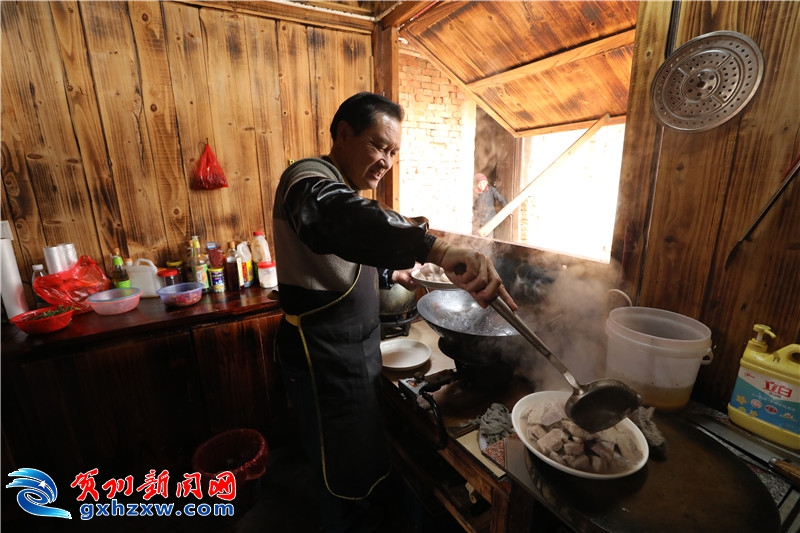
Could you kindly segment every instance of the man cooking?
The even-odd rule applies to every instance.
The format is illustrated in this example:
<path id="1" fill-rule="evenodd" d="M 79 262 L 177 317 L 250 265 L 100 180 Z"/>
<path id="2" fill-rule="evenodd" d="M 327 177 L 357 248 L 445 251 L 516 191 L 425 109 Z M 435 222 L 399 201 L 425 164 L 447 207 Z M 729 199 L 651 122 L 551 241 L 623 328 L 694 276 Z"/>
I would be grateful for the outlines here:
<path id="1" fill-rule="evenodd" d="M 297 413 L 305 452 L 321 476 L 321 516 L 323 531 L 366 531 L 367 498 L 389 472 L 389 452 L 381 417 L 379 283 L 397 282 L 412 290 L 416 287 L 409 270 L 418 262 L 439 264 L 456 285 L 470 293 L 483 308 L 498 296 L 517 309 L 488 257 L 477 252 L 453 246 L 429 233 L 426 218 L 405 218 L 379 202 L 362 197 L 358 191 L 374 189 L 396 160 L 401 140 L 402 107 L 380 95 L 363 92 L 350 97 L 338 108 L 330 127 L 333 143 L 329 155 L 297 161 L 285 170 L 277 187 L 273 215 L 273 227 L 281 305 L 285 314 L 279 328 L 276 344 L 289 397 Z"/>

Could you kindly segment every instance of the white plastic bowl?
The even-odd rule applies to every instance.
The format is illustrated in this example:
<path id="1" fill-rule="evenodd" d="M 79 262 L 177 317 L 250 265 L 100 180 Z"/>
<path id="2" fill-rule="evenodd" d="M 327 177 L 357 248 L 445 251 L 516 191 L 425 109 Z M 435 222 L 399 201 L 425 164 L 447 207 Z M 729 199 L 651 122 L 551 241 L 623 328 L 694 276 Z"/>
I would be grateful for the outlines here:
<path id="1" fill-rule="evenodd" d="M 102 315 L 114 315 L 127 312 L 137 307 L 142 293 L 141 289 L 133 287 L 128 288 L 117 288 L 95 293 L 89 296 L 87 300 L 95 312 Z"/>

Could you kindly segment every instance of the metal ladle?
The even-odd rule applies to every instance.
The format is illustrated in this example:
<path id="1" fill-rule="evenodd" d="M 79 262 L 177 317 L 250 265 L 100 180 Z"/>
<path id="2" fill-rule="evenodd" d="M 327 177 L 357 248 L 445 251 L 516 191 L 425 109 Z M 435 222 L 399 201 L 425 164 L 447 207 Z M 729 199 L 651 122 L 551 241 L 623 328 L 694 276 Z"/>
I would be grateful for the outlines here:
<path id="1" fill-rule="evenodd" d="M 620 381 L 607 378 L 593 381 L 581 386 L 569 370 L 502 299 L 498 296 L 490 305 L 546 358 L 564 377 L 573 388 L 573 392 L 566 402 L 565 414 L 581 428 L 592 433 L 612 427 L 636 410 L 642 404 L 642 398 L 636 391 Z"/>

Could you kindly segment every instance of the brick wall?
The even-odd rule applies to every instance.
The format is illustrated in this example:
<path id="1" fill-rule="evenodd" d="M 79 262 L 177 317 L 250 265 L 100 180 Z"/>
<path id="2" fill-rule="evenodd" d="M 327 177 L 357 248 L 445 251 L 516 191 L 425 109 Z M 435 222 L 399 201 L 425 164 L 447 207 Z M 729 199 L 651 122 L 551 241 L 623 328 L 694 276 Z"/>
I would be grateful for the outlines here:
<path id="1" fill-rule="evenodd" d="M 400 177 L 399 211 L 406 216 L 426 216 L 433 228 L 469 234 L 471 230 L 472 196 L 476 107 L 474 102 L 433 65 L 426 60 L 409 53 L 401 53 L 399 58 L 400 74 L 400 102 L 406 113 L 402 131 L 403 136 L 399 159 Z"/>

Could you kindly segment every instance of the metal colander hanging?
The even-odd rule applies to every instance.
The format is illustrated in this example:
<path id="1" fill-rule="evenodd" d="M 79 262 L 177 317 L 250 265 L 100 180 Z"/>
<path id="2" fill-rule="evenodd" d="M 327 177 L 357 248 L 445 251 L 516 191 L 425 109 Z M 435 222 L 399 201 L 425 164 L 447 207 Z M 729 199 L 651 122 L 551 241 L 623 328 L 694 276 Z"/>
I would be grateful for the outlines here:
<path id="1" fill-rule="evenodd" d="M 729 120 L 739 113 L 755 94 L 763 77 L 764 63 L 762 54 L 756 43 L 744 34 L 728 31 L 716 31 L 694 38 L 680 47 L 662 64 L 653 81 L 651 90 L 653 109 L 658 120 L 671 128 L 687 131 L 703 131 L 716 127 Z"/>

